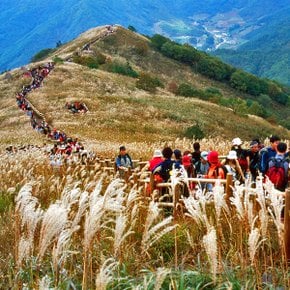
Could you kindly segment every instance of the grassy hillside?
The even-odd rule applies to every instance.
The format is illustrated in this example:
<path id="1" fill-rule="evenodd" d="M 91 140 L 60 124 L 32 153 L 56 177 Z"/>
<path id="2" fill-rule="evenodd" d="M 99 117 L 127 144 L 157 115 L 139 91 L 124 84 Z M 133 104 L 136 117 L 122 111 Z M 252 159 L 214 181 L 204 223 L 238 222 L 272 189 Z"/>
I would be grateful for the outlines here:
<path id="1" fill-rule="evenodd" d="M 198 89 L 215 88 L 225 97 L 233 97 L 244 96 L 225 84 L 212 80 L 193 72 L 191 67 L 166 57 L 151 48 L 148 39 L 118 26 L 117 31 L 103 38 L 107 30 L 104 26 L 86 32 L 70 43 L 63 46 L 45 61 L 53 59 L 69 59 L 71 61 L 57 62 L 55 68 L 45 80 L 43 86 L 39 89 L 30 93 L 28 98 L 37 109 L 44 114 L 51 124 L 57 128 L 65 131 L 70 136 L 78 137 L 87 144 L 92 144 L 96 147 L 106 144 L 108 148 L 114 148 L 121 143 L 166 141 L 179 137 L 191 137 L 201 132 L 205 137 L 212 137 L 221 136 L 227 139 L 238 136 L 244 139 L 249 139 L 257 136 L 264 137 L 274 133 L 286 138 L 290 137 L 289 131 L 280 127 L 272 125 L 268 122 L 258 117 L 252 116 L 243 116 L 228 108 L 196 98 L 186 98 L 171 93 L 170 84 L 190 83 Z M 23 79 L 20 70 L 11 71 L 12 79 L 5 79 L 3 74 L 0 81 L 2 110 L 0 111 L 1 125 L 1 137 L 0 144 L 2 148 L 11 143 L 17 144 L 26 143 L 39 143 L 43 142 L 42 136 L 34 132 L 30 126 L 28 118 L 17 108 L 14 97 L 16 93 L 28 79 Z M 162 85 L 154 90 L 148 91 L 137 88 L 138 78 L 131 77 L 111 72 L 116 63 L 124 67 L 128 66 L 140 75 L 145 73 L 159 80 Z M 90 111 L 83 115 L 73 115 L 64 108 L 66 102 L 76 100 L 85 102 Z M 102 57 L 104 61 L 95 70 L 81 63 L 89 58 Z M 91 42 L 90 49 L 82 52 L 81 47 Z M 30 67 L 38 66 L 37 62 Z"/>

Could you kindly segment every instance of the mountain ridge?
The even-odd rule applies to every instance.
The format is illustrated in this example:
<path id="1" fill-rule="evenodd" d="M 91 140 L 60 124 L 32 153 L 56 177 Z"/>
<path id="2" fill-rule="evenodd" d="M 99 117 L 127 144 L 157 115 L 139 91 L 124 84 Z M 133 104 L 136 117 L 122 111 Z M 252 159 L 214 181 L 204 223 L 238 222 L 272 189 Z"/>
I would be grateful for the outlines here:
<path id="1" fill-rule="evenodd" d="M 172 59 L 166 57 L 149 47 L 144 56 L 136 49 L 151 44 L 149 39 L 127 30 L 121 27 L 117 27 L 117 32 L 92 44 L 89 50 L 80 51 L 88 42 L 92 42 L 98 37 L 99 33 L 106 33 L 107 27 L 98 27 L 89 31 L 62 47 L 52 55 L 38 64 L 56 59 L 79 57 L 85 59 L 90 56 L 104 54 L 106 61 L 97 69 L 93 69 L 84 64 L 74 62 L 77 58 L 67 61 L 57 62 L 54 70 L 46 79 L 42 88 L 31 93 L 29 99 L 52 125 L 63 130 L 71 136 L 78 136 L 87 143 L 95 143 L 101 139 L 106 144 L 111 144 L 133 142 L 154 142 L 170 140 L 196 134 L 199 129 L 205 136 L 235 137 L 237 134 L 242 138 L 264 137 L 274 132 L 282 136 L 289 136 L 289 131 L 270 124 L 265 120 L 249 116 L 241 116 L 228 108 L 196 98 L 189 98 L 176 95 L 169 90 L 171 84 L 186 82 L 190 83 L 200 90 L 216 87 L 215 92 L 219 92 L 228 97 L 241 95 L 225 84 L 211 80 L 193 71 L 189 66 Z M 20 68 L 11 72 L 12 80 L 4 79 L 5 75 L 1 76 L 1 98 L 5 107 L 9 107 L 10 113 L 2 111 L 0 115 L 2 123 L 1 133 L 3 137 L 0 145 L 4 146 L 11 143 L 35 142 L 39 143 L 43 142 L 41 136 L 35 136 L 36 132 L 29 127 L 29 122 L 20 113 L 15 104 L 13 96 L 27 80 L 21 77 L 23 72 Z M 108 65 L 116 63 L 125 65 L 129 62 L 133 69 L 140 73 L 145 73 L 159 77 L 164 86 L 158 88 L 154 93 L 137 87 L 140 77 L 136 78 L 108 71 Z M 74 116 L 64 110 L 64 106 L 66 102 L 75 100 L 85 102 L 90 110 L 88 114 Z M 28 137 L 24 137 L 20 119 L 25 125 L 25 131 L 30 132 Z M 249 121 L 253 130 L 247 130 Z M 28 65 L 32 67 L 37 67 L 38 63 Z M 16 130 L 17 134 L 9 135 Z"/>

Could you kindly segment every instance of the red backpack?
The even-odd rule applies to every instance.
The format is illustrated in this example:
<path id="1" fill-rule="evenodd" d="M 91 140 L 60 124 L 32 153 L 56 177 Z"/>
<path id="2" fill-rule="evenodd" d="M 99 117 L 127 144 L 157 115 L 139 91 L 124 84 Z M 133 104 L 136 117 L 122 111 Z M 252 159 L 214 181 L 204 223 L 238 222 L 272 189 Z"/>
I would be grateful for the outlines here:
<path id="1" fill-rule="evenodd" d="M 266 173 L 266 176 L 268 176 L 269 180 L 273 183 L 276 189 L 284 190 L 287 181 L 285 172 L 284 165 L 286 161 L 285 159 L 280 160 L 282 159 L 271 158 L 269 161 L 270 162 L 271 161 L 275 164 L 269 168 Z"/>

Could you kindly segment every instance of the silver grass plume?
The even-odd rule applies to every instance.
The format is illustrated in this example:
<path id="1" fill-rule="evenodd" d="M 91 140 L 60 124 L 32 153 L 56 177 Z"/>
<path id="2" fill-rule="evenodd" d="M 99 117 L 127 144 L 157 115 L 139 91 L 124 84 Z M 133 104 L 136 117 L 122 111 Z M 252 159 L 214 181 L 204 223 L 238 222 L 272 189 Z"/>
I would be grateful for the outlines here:
<path id="1" fill-rule="evenodd" d="M 252 227 L 251 231 L 249 235 L 248 243 L 248 247 L 250 260 L 252 265 L 254 264 L 254 260 L 256 252 L 260 246 L 261 244 L 265 239 L 264 239 L 259 242 L 260 237 L 260 233 L 258 228 L 254 228 L 254 224 L 257 218 L 258 217 L 256 217 L 252 225 Z"/>
<path id="2" fill-rule="evenodd" d="M 186 208 L 188 212 L 184 215 L 186 215 L 190 217 L 199 225 L 207 225 L 209 224 L 206 213 L 205 212 L 205 206 L 202 204 L 206 201 L 204 200 L 206 199 L 198 200 L 191 196 L 188 196 L 190 197 L 184 199 L 184 203 Z"/>
<path id="3" fill-rule="evenodd" d="M 57 241 L 57 242 L 52 251 L 52 258 L 54 270 L 55 272 L 59 270 L 64 262 L 68 254 L 67 250 L 68 248 L 72 233 L 73 233 L 71 229 L 64 229 L 59 235 Z"/>
<path id="4" fill-rule="evenodd" d="M 30 257 L 31 253 L 31 243 L 34 242 L 30 240 L 23 237 L 21 237 L 21 238 L 18 245 L 18 252 L 17 263 L 18 267 L 21 267 L 22 261 L 29 257 Z"/>
<path id="5" fill-rule="evenodd" d="M 39 205 L 37 198 L 33 197 L 31 193 L 32 191 L 32 184 L 25 184 L 19 192 L 16 198 L 16 210 L 20 214 L 21 222 L 21 230 L 26 229 L 27 232 L 23 234 L 19 242 L 18 249 L 18 265 L 20 266 L 23 259 L 27 258 L 31 253 L 34 246 L 34 235 L 36 227 L 43 215 L 43 212 Z"/>
<path id="6" fill-rule="evenodd" d="M 159 215 L 160 210 L 158 207 L 157 203 L 151 201 L 149 205 L 146 221 L 141 243 L 143 252 L 145 252 L 158 240 L 165 234 L 169 232 L 174 229 L 177 225 L 170 226 L 171 223 L 173 219 L 172 216 L 169 217 L 165 219 L 157 224 L 153 226 L 152 226 L 154 221 Z"/>
<path id="7" fill-rule="evenodd" d="M 78 210 L 72 222 L 71 227 L 72 231 L 75 231 L 79 229 L 79 224 L 81 220 L 81 219 L 84 215 L 89 205 L 88 202 L 89 198 L 88 196 L 88 192 L 84 191 L 85 192 L 82 192 L 79 198 L 78 205 Z"/>
<path id="8" fill-rule="evenodd" d="M 116 258 L 121 248 L 121 245 L 130 234 L 134 233 L 135 232 L 131 230 L 131 226 L 126 232 L 126 229 L 128 221 L 128 216 L 123 214 L 121 214 L 116 217 L 116 223 L 114 233 L 115 238 L 114 239 L 114 254 Z"/>
<path id="9" fill-rule="evenodd" d="M 115 271 L 118 265 L 118 263 L 112 258 L 107 258 L 109 259 L 105 260 L 100 269 L 96 277 L 96 289 L 101 290 L 105 290 L 107 289 L 107 285 L 113 280 L 114 271 Z"/>
<path id="10" fill-rule="evenodd" d="M 85 221 L 84 236 L 84 244 L 85 250 L 88 250 L 90 246 L 95 234 L 101 226 L 101 220 L 106 211 L 120 213 L 124 210 L 124 206 L 122 204 L 124 200 L 124 182 L 119 179 L 114 179 L 108 186 L 103 196 L 101 195 L 102 183 L 101 179 L 97 184 L 89 199 L 89 210 L 86 215 Z"/>
<path id="11" fill-rule="evenodd" d="M 274 222 L 278 233 L 280 243 L 281 241 L 282 233 L 284 228 L 284 224 L 281 221 L 281 217 L 282 211 L 284 207 L 284 200 L 283 196 L 282 196 L 275 191 L 277 190 L 274 190 L 268 193 L 268 198 L 269 198 L 271 202 L 269 208 L 268 206 L 268 211 L 270 214 Z"/>
<path id="12" fill-rule="evenodd" d="M 68 218 L 68 212 L 66 208 L 60 203 L 55 203 L 51 205 L 50 205 L 46 212 L 45 213 L 43 218 L 42 223 L 40 234 L 39 255 L 39 259 L 41 260 L 47 248 L 54 239 L 60 234 L 62 230 L 66 227 Z"/>
<path id="13" fill-rule="evenodd" d="M 222 186 L 218 186 L 216 185 L 213 189 L 213 193 L 214 203 L 217 219 L 218 221 L 220 218 L 222 208 L 223 209 L 228 213 L 229 213 L 229 211 L 225 198 L 224 187 Z"/>
<path id="14" fill-rule="evenodd" d="M 39 281 L 39 290 L 51 290 L 52 288 L 50 287 L 51 281 L 50 279 L 47 275 L 45 276 L 40 280 Z"/>
<path id="15" fill-rule="evenodd" d="M 168 269 L 162 267 L 157 269 L 156 278 L 154 289 L 155 290 L 157 290 L 161 289 L 162 285 L 168 274 L 170 274 L 171 271 Z"/>
<path id="16" fill-rule="evenodd" d="M 231 204 L 234 205 L 237 211 L 238 217 L 241 221 L 245 216 L 245 212 L 242 200 L 243 192 L 243 187 L 241 186 L 236 186 L 233 191 L 233 197 L 230 197 Z"/>
<path id="17" fill-rule="evenodd" d="M 208 232 L 203 238 L 203 244 L 205 249 L 210 263 L 211 271 L 214 280 L 215 282 L 217 271 L 218 262 L 217 257 L 217 238 L 216 231 L 214 227 L 211 227 Z"/>

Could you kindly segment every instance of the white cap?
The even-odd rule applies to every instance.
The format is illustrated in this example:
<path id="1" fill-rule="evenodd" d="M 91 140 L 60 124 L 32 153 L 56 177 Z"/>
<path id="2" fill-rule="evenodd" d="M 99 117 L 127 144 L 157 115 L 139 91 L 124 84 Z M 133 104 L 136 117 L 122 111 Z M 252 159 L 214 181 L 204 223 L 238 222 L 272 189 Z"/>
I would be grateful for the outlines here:
<path id="1" fill-rule="evenodd" d="M 157 149 L 154 151 L 153 157 L 162 157 L 163 156 L 161 150 Z"/>
<path id="2" fill-rule="evenodd" d="M 237 152 L 233 150 L 228 152 L 230 153 L 227 155 L 227 159 L 237 159 Z"/>
<path id="3" fill-rule="evenodd" d="M 242 142 L 240 138 L 235 138 L 232 140 L 232 144 L 235 145 L 237 145 L 238 146 L 242 144 Z"/>
<path id="4" fill-rule="evenodd" d="M 201 154 L 201 158 L 204 158 L 202 159 L 207 160 L 207 158 L 208 152 L 206 151 L 202 151 Z"/>

